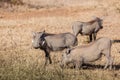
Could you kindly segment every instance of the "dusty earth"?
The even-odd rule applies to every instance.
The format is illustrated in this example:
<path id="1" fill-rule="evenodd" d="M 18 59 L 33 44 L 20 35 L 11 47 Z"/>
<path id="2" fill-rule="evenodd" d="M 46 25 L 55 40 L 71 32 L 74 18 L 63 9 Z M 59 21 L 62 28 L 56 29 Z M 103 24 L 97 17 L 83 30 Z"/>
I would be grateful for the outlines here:
<path id="1" fill-rule="evenodd" d="M 7 59 L 11 56 L 8 54 L 15 50 L 21 51 L 25 51 L 25 53 L 19 53 L 25 56 L 23 57 L 29 60 L 38 58 L 38 55 L 40 55 L 39 63 L 40 62 L 44 60 L 43 52 L 40 50 L 31 49 L 32 32 L 37 31 L 41 31 L 46 30 L 46 32 L 54 33 L 71 32 L 72 32 L 72 30 L 71 26 L 74 21 L 82 21 L 84 22 L 89 21 L 95 16 L 102 18 L 103 18 L 104 22 L 103 23 L 104 28 L 98 32 L 97 38 L 102 37 L 107 37 L 111 39 L 116 41 L 114 44 L 113 42 L 111 54 L 114 59 L 114 65 L 116 65 L 116 68 L 120 69 L 120 35 L 120 13 L 118 9 L 111 8 L 99 6 L 86 6 L 88 7 L 82 6 L 64 6 L 60 7 L 52 7 L 36 9 L 34 8 L 27 9 L 23 7 L 19 7 L 15 8 L 15 10 L 9 9 L 0 9 L 0 50 L 1 60 Z M 60 56 L 61 52 L 52 52 L 51 54 L 54 62 L 54 63 L 59 61 L 57 60 L 60 60 L 59 54 Z M 79 41 L 79 45 L 86 44 L 87 38 L 88 37 L 79 35 L 78 37 Z M 99 61 L 94 64 L 100 64 L 104 65 L 105 62 L 104 55 L 103 58 Z M 32 58 L 29 58 L 29 56 L 32 56 Z M 116 71 L 119 72 L 119 71 L 120 70 Z"/>

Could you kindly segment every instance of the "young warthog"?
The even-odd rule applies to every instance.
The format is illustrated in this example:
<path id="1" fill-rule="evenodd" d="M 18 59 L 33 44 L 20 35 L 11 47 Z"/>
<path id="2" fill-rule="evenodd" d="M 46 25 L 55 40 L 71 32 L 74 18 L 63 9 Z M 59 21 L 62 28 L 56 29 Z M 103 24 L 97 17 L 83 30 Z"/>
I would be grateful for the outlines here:
<path id="1" fill-rule="evenodd" d="M 76 68 L 80 68 L 84 62 L 85 63 L 95 61 L 99 59 L 100 57 L 101 59 L 102 54 L 106 56 L 107 60 L 106 64 L 104 68 L 105 70 L 108 66 L 109 64 L 110 69 L 112 68 L 113 58 L 112 60 L 111 53 L 111 47 L 112 43 L 110 39 L 106 38 L 100 38 L 95 41 L 87 45 L 82 46 L 78 46 L 74 48 L 72 48 L 64 53 L 62 58 L 61 65 L 59 66 L 63 67 L 68 64 L 71 63 L 73 63 Z"/>
<path id="2" fill-rule="evenodd" d="M 101 29 L 103 28 L 102 23 L 103 20 L 97 17 L 95 19 L 88 22 L 85 22 L 77 21 L 73 23 L 72 28 L 74 35 L 76 36 L 80 33 L 82 35 L 89 35 L 90 41 L 91 43 L 91 41 L 96 39 L 97 32 Z"/>
<path id="3" fill-rule="evenodd" d="M 54 34 L 45 33 L 45 31 L 43 32 L 37 32 L 33 33 L 33 37 L 32 44 L 35 49 L 38 49 L 39 48 L 45 52 L 45 57 L 46 57 L 45 61 L 46 59 L 45 64 L 46 66 L 48 59 L 51 65 L 52 61 L 50 57 L 50 52 L 53 51 L 60 51 L 66 48 L 71 48 L 69 47 L 76 46 L 78 44 L 78 40 L 77 40 L 76 36 L 72 35 L 74 34 L 68 33 Z"/>

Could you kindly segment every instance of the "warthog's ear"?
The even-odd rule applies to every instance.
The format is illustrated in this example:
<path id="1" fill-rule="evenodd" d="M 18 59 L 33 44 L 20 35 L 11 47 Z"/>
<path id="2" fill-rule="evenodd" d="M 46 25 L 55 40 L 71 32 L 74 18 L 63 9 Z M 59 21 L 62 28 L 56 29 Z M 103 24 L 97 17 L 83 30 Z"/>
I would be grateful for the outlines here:
<path id="1" fill-rule="evenodd" d="M 97 17 L 95 16 L 91 16 L 94 18 L 92 19 L 97 19 Z"/>
<path id="2" fill-rule="evenodd" d="M 102 18 L 99 18 L 101 22 L 103 22 L 103 18 L 104 20 L 103 16 Z"/>
<path id="3" fill-rule="evenodd" d="M 42 32 L 45 33 L 45 30 Z"/>
<path id="4" fill-rule="evenodd" d="M 45 33 L 45 29 L 42 33 L 43 36 Z"/>
<path id="5" fill-rule="evenodd" d="M 102 22 L 105 18 L 106 17 L 101 17 Z"/>
<path id="6" fill-rule="evenodd" d="M 44 38 L 45 34 L 45 30 L 41 32 L 41 34 L 40 38 Z"/>
<path id="7" fill-rule="evenodd" d="M 37 32 L 32 32 L 33 37 L 35 37 L 36 33 Z"/>

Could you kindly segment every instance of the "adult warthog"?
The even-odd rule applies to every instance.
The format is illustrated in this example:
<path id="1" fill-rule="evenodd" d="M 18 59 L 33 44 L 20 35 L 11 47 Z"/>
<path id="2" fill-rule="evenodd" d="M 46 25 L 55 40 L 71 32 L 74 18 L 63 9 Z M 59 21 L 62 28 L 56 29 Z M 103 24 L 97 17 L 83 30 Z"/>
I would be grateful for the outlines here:
<path id="1" fill-rule="evenodd" d="M 79 32 L 81 35 L 89 35 L 90 43 L 91 41 L 96 39 L 97 32 L 104 27 L 102 25 L 103 20 L 97 17 L 94 17 L 96 18 L 88 22 L 85 22 L 77 21 L 73 23 L 72 28 L 73 32 L 75 36 L 78 36 Z"/>
<path id="2" fill-rule="evenodd" d="M 54 34 L 45 33 L 45 31 L 41 32 L 35 32 L 33 33 L 33 37 L 32 44 L 35 49 L 38 49 L 39 48 L 45 52 L 45 59 L 46 57 L 45 61 L 46 59 L 44 67 L 45 66 L 46 66 L 48 59 L 50 64 L 52 63 L 52 61 L 50 56 L 50 52 L 53 51 L 61 51 L 66 48 L 71 48 L 69 47 L 76 46 L 78 44 L 78 40 L 77 39 L 75 35 L 74 37 L 74 35 L 70 33 L 66 33 Z"/>
<path id="3" fill-rule="evenodd" d="M 105 64 L 104 68 L 105 70 L 108 66 L 108 64 L 110 69 L 112 68 L 113 58 L 111 56 L 111 49 L 112 41 L 110 39 L 106 38 L 100 38 L 94 41 L 95 42 L 90 43 L 87 45 L 82 46 L 78 46 L 74 48 L 69 49 L 71 50 L 65 51 L 67 52 L 63 54 L 61 64 L 60 66 L 63 67 L 66 65 L 70 64 L 68 63 L 73 63 L 75 67 L 76 68 L 80 68 L 84 62 L 85 63 L 95 61 L 99 59 L 100 57 L 101 59 L 102 54 L 106 56 L 107 60 L 106 64 Z"/>

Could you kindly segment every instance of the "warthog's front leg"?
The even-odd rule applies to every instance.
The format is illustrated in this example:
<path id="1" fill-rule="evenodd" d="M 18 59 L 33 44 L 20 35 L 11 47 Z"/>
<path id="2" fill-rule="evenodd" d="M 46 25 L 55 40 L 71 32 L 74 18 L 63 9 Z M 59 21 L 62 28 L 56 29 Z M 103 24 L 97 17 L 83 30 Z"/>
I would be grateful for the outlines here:
<path id="1" fill-rule="evenodd" d="M 74 61 L 75 69 L 78 70 L 80 69 L 83 63 L 82 58 L 80 60 L 76 60 Z"/>
<path id="2" fill-rule="evenodd" d="M 90 41 L 89 42 L 93 41 L 92 40 L 92 34 L 89 35 L 89 39 Z"/>
<path id="3" fill-rule="evenodd" d="M 96 38 L 97 33 L 93 33 L 93 39 L 95 42 Z"/>
<path id="4" fill-rule="evenodd" d="M 75 69 L 78 70 L 80 69 L 81 65 L 79 62 L 75 62 Z"/>
<path id="5" fill-rule="evenodd" d="M 49 61 L 50 65 L 52 62 L 49 51 L 45 50 L 44 53 L 45 51 L 45 62 L 44 66 L 46 66 L 49 59 Z"/>

